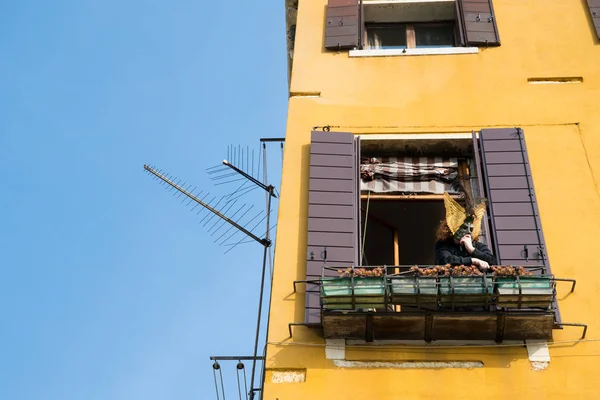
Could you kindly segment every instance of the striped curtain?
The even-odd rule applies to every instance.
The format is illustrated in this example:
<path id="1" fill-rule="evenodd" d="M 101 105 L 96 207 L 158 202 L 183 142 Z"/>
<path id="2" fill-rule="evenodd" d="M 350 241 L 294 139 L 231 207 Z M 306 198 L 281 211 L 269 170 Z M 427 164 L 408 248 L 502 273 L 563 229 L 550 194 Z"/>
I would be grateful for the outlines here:
<path id="1" fill-rule="evenodd" d="M 379 158 L 365 158 L 361 160 L 361 191 L 369 191 L 373 193 L 400 193 L 404 194 L 419 193 L 441 194 L 445 191 L 452 193 L 456 192 L 452 187 L 452 183 L 458 174 L 458 158 L 430 157 L 381 157 Z"/>

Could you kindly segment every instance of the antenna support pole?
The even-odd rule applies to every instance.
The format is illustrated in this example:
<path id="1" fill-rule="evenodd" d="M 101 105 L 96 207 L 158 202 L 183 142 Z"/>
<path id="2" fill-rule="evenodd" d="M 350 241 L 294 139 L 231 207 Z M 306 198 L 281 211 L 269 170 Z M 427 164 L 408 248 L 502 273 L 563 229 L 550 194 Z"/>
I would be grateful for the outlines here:
<path id="1" fill-rule="evenodd" d="M 267 259 L 268 246 L 264 246 L 263 255 L 261 279 L 261 283 L 259 297 L 259 303 L 254 350 L 253 356 L 255 359 L 252 364 L 251 377 L 251 383 L 250 400 L 254 400 L 254 386 L 256 367 L 256 362 L 258 355 L 258 345 L 260 333 L 260 327 L 262 308 L 264 288 Z M 269 185 L 269 194 L 267 202 L 267 236 L 269 231 L 270 221 L 271 200 L 274 195 L 274 188 Z"/>

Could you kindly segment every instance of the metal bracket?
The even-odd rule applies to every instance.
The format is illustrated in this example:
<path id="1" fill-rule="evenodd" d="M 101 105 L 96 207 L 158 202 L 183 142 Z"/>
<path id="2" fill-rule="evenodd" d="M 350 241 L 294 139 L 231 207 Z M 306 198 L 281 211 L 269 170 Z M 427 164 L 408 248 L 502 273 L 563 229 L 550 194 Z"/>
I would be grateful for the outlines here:
<path id="1" fill-rule="evenodd" d="M 506 317 L 504 313 L 499 313 L 497 317 L 497 322 L 496 320 L 497 325 L 496 336 L 496 342 L 500 343 L 504 340 L 505 328 L 505 317 Z"/>
<path id="2" fill-rule="evenodd" d="M 424 340 L 428 343 L 432 341 L 432 331 L 433 319 L 433 315 L 429 314 L 428 313 L 425 317 L 425 323 Z"/>
<path id="3" fill-rule="evenodd" d="M 570 292 L 573 293 L 576 285 L 576 281 L 575 279 L 559 278 L 555 278 L 552 280 L 557 281 L 572 282 L 572 286 Z"/>
<path id="4" fill-rule="evenodd" d="M 366 317 L 365 326 L 365 342 L 373 342 L 374 338 L 373 323 L 373 316 L 372 314 L 368 314 L 364 317 Z"/>
<path id="5" fill-rule="evenodd" d="M 587 324 L 577 323 L 568 323 L 560 322 L 558 325 L 562 327 L 563 326 L 584 327 L 582 334 L 581 339 L 583 339 L 586 337 L 587 329 L 588 328 Z"/>
<path id="6" fill-rule="evenodd" d="M 287 338 L 291 338 L 293 337 L 292 332 L 292 326 L 304 326 L 308 328 L 317 328 L 321 326 L 320 324 L 301 323 L 289 323 L 288 326 L 289 333 L 289 337 Z"/>
<path id="7" fill-rule="evenodd" d="M 293 282 L 293 286 L 294 288 L 293 293 L 297 293 L 297 288 L 296 284 L 298 283 L 313 284 L 318 284 L 321 282 L 318 280 L 296 280 L 294 281 Z"/>

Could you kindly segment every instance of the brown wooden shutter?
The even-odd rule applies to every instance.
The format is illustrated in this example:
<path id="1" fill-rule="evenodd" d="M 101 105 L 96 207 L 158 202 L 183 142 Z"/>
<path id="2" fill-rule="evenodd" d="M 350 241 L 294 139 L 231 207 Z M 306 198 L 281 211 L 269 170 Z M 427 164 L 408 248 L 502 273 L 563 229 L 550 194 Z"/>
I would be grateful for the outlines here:
<path id="1" fill-rule="evenodd" d="M 464 43 L 469 46 L 500 46 L 500 41 L 492 1 L 493 0 L 457 0 L 458 10 L 458 24 L 461 28 L 463 33 Z"/>
<path id="2" fill-rule="evenodd" d="M 327 8 L 325 36 L 325 48 L 331 50 L 353 49 L 359 47 L 359 34 L 360 30 L 359 11 L 359 0 L 329 0 Z"/>
<path id="3" fill-rule="evenodd" d="M 502 129 L 484 129 L 479 132 L 479 139 L 474 141 L 474 147 L 480 160 L 480 170 L 482 174 L 485 194 L 489 202 L 488 212 L 492 232 L 494 253 L 500 265 L 527 266 L 543 266 L 546 274 L 552 274 L 549 261 L 538 208 L 523 130 L 519 128 L 504 128 Z M 561 321 L 556 303 L 556 321 Z"/>
<path id="4" fill-rule="evenodd" d="M 358 209 L 359 204 L 358 182 L 358 165 L 356 161 L 356 144 L 353 133 L 313 131 L 311 137 L 308 211 L 307 261 L 306 280 L 317 280 L 322 275 L 322 266 L 345 267 L 357 265 L 358 257 L 359 230 Z M 321 324 L 319 284 L 307 284 L 306 297 L 306 323 Z M 333 270 L 329 275 L 337 275 Z"/>
<path id="5" fill-rule="evenodd" d="M 600 38 L 600 0 L 587 0 L 587 2 L 590 13 L 598 38 Z"/>

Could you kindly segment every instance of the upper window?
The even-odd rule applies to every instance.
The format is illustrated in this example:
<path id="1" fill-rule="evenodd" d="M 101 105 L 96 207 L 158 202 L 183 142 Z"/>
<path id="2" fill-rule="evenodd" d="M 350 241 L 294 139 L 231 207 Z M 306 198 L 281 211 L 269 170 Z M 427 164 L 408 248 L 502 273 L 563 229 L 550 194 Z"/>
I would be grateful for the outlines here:
<path id="1" fill-rule="evenodd" d="M 454 46 L 456 43 L 454 35 L 454 24 L 419 24 L 421 25 L 414 25 L 415 47 L 420 48 L 427 48 L 450 47 Z"/>
<path id="2" fill-rule="evenodd" d="M 493 9 L 492 0 L 462 1 L 454 0 L 396 0 L 392 1 L 376 0 L 328 0 L 326 15 L 325 49 L 339 51 L 347 49 L 395 49 L 418 48 L 437 48 L 467 46 L 500 46 L 498 31 Z"/>
<path id="3" fill-rule="evenodd" d="M 456 45 L 454 23 L 446 22 L 448 23 L 418 23 L 410 24 L 388 23 L 367 23 L 365 27 L 366 37 L 366 48 L 373 49 L 393 49 L 416 48 L 433 48 L 452 47 Z"/>
<path id="4" fill-rule="evenodd" d="M 456 39 L 455 6 L 453 1 L 427 2 L 410 2 L 388 3 L 364 1 L 364 12 L 365 30 L 363 36 L 364 49 L 389 49 L 453 47 L 459 45 Z"/>

